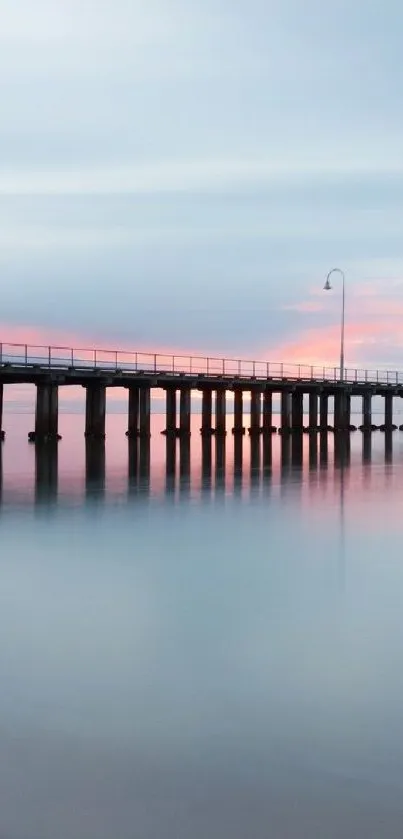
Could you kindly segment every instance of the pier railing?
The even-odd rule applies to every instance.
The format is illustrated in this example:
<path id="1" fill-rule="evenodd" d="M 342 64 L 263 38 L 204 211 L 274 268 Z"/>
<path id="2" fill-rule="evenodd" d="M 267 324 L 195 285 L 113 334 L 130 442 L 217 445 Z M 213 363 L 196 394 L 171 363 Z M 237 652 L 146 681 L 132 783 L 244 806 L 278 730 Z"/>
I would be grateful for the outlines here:
<path id="1" fill-rule="evenodd" d="M 45 346 L 2 342 L 0 346 L 0 365 L 33 368 L 71 369 L 84 370 L 95 369 L 110 372 L 160 374 L 183 376 L 196 375 L 200 376 L 265 380 L 319 381 L 336 382 L 341 380 L 339 367 L 254 360 L 234 359 L 157 353 L 131 352 L 124 350 L 114 350 L 75 348 L 63 346 Z M 396 384 L 403 384 L 403 372 L 380 369 L 346 368 L 344 372 L 343 381 L 351 383 Z"/>

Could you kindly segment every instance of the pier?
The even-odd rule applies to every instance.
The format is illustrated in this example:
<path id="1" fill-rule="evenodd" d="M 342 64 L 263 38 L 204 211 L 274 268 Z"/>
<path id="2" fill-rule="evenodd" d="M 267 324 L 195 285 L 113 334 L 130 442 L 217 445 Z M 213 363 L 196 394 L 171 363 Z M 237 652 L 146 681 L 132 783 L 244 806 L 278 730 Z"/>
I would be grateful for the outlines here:
<path id="1" fill-rule="evenodd" d="M 98 440 L 105 439 L 106 399 L 108 388 L 125 388 L 128 394 L 127 433 L 128 439 L 149 439 L 151 432 L 151 399 L 153 391 L 159 389 L 165 393 L 166 417 L 165 434 L 169 437 L 188 438 L 191 432 L 192 393 L 198 392 L 200 400 L 200 432 L 203 437 L 223 437 L 230 431 L 236 437 L 247 433 L 253 438 L 260 435 L 267 436 L 277 432 L 285 436 L 304 433 L 333 431 L 337 434 L 356 430 L 351 424 L 351 399 L 359 397 L 362 402 L 362 423 L 358 426 L 363 432 L 396 430 L 393 420 L 393 401 L 395 397 L 403 398 L 403 373 L 398 371 L 345 369 L 341 380 L 339 368 L 218 358 L 179 356 L 122 351 L 35 346 L 2 343 L 0 347 L 0 429 L 3 438 L 2 423 L 4 389 L 14 385 L 31 384 L 36 386 L 35 427 L 29 435 L 31 441 L 42 442 L 59 439 L 58 429 L 59 389 L 79 385 L 85 389 L 86 403 L 84 432 L 87 439 Z M 384 404 L 383 422 L 378 426 L 374 426 L 371 407 L 374 396 L 382 397 Z M 273 398 L 278 398 L 280 419 L 278 427 L 273 425 Z M 233 426 L 227 429 L 227 403 L 229 394 L 232 402 Z M 329 418 L 329 399 L 333 400 L 333 423 Z M 310 418 L 304 426 L 304 415 Z"/>

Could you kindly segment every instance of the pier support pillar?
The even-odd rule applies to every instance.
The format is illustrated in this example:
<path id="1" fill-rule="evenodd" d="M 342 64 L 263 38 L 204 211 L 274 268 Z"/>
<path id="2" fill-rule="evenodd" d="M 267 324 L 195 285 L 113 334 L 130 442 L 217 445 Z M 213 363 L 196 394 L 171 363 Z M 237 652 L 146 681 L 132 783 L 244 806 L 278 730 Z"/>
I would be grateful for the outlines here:
<path id="1" fill-rule="evenodd" d="M 291 427 L 291 395 L 290 391 L 281 391 L 281 427 L 282 431 L 290 431 Z"/>
<path id="2" fill-rule="evenodd" d="M 58 386 L 53 384 L 41 384 L 37 385 L 36 407 L 35 420 L 35 431 L 29 434 L 29 439 L 37 441 L 54 440 L 59 439 L 58 434 Z"/>
<path id="3" fill-rule="evenodd" d="M 345 398 L 345 413 L 346 429 L 350 431 L 351 419 L 351 394 L 347 392 L 346 391 Z"/>
<path id="4" fill-rule="evenodd" d="M 86 387 L 86 413 L 85 436 L 91 438 L 101 440 L 105 438 L 106 395 L 106 386 L 98 384 L 91 384 Z"/>
<path id="5" fill-rule="evenodd" d="M 252 390 L 250 396 L 250 427 L 249 431 L 250 435 L 255 435 L 260 434 L 261 404 L 261 393 L 258 391 Z"/>
<path id="6" fill-rule="evenodd" d="M 243 391 L 237 387 L 234 392 L 234 421 L 233 434 L 244 434 L 243 419 Z"/>
<path id="7" fill-rule="evenodd" d="M 292 431 L 303 431 L 303 391 L 295 391 L 292 395 Z"/>
<path id="8" fill-rule="evenodd" d="M 129 387 L 128 392 L 128 425 L 127 436 L 130 438 L 135 438 L 138 436 L 139 418 L 139 387 Z"/>
<path id="9" fill-rule="evenodd" d="M 177 399 L 176 389 L 172 388 L 166 388 L 166 426 L 165 433 L 169 436 L 176 436 L 176 414 L 177 410 L 176 397 Z"/>
<path id="10" fill-rule="evenodd" d="M 345 431 L 349 429 L 350 422 L 349 421 L 349 406 L 350 402 L 349 395 L 345 390 L 338 390 L 334 397 L 334 427 L 336 431 Z"/>
<path id="11" fill-rule="evenodd" d="M 3 414 L 3 404 L 4 386 L 1 382 L 0 385 L 0 441 L 4 439 L 4 432 L 2 428 Z"/>
<path id="12" fill-rule="evenodd" d="M 226 432 L 226 392 L 223 388 L 216 391 L 216 435 L 225 436 Z"/>
<path id="13" fill-rule="evenodd" d="M 209 437 L 213 433 L 212 422 L 212 390 L 208 388 L 202 391 L 202 419 L 201 432 L 202 436 Z"/>
<path id="14" fill-rule="evenodd" d="M 190 436 L 191 430 L 191 392 L 190 388 L 182 388 L 180 392 L 180 435 L 184 437 L 186 436 Z"/>
<path id="15" fill-rule="evenodd" d="M 329 398 L 327 393 L 320 393 L 320 427 L 322 431 L 327 430 L 329 422 L 328 417 L 328 409 L 329 411 L 328 404 Z"/>
<path id="16" fill-rule="evenodd" d="M 388 431 L 392 429 L 393 419 L 393 393 L 386 393 L 385 398 L 385 427 Z"/>
<path id="17" fill-rule="evenodd" d="M 265 391 L 263 395 L 263 433 L 272 433 L 272 391 Z"/>
<path id="18" fill-rule="evenodd" d="M 148 439 L 151 435 L 150 426 L 151 428 L 151 398 L 150 387 L 140 387 L 140 405 L 139 428 L 139 437 Z"/>
<path id="19" fill-rule="evenodd" d="M 371 430 L 372 420 L 372 395 L 369 391 L 364 393 L 362 398 L 363 418 L 363 422 L 364 430 L 367 431 Z"/>
<path id="20" fill-rule="evenodd" d="M 317 430 L 318 424 L 318 392 L 311 392 L 309 395 L 309 426 L 310 430 Z"/>

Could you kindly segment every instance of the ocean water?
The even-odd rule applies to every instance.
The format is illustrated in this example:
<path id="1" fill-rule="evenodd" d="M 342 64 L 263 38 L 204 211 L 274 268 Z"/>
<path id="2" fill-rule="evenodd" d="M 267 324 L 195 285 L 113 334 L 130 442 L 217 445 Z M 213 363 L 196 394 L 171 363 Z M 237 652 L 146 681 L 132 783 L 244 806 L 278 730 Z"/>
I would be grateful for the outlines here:
<path id="1" fill-rule="evenodd" d="M 108 416 L 106 447 L 84 445 L 82 416 L 61 415 L 59 447 L 36 449 L 26 441 L 33 417 L 7 414 L 4 424 L 8 436 L 2 448 L 0 514 L 0 836 L 5 839 L 311 839 L 401 838 L 403 829 L 403 434 L 351 435 L 350 445 L 336 443 L 334 437 L 252 443 L 247 436 L 235 445 L 230 433 L 224 443 L 201 441 L 195 416 L 190 444 L 168 444 L 162 435 L 163 417 L 153 417 L 151 447 L 127 444 L 125 416 Z"/>

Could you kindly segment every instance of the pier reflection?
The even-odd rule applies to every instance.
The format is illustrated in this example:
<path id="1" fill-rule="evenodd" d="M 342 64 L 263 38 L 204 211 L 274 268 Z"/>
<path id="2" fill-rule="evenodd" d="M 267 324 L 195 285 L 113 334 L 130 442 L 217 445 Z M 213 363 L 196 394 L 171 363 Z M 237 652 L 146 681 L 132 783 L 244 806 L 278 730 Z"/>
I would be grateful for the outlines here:
<path id="1" fill-rule="evenodd" d="M 373 483 L 375 472 L 370 468 L 372 463 L 389 465 L 398 463 L 401 448 L 393 445 L 393 433 L 331 434 L 295 434 L 222 436 L 162 437 L 160 448 L 148 438 L 129 439 L 118 466 L 107 441 L 86 440 L 79 449 L 80 460 L 68 457 L 61 444 L 38 444 L 30 448 L 31 479 L 20 480 L 19 492 L 25 504 L 34 499 L 39 504 L 75 496 L 100 499 L 117 494 L 135 499 L 146 496 L 171 495 L 175 503 L 182 498 L 201 496 L 212 499 L 221 494 L 241 496 L 263 491 L 270 496 L 276 487 L 282 492 L 290 485 L 295 498 L 298 484 L 302 494 L 311 499 L 331 485 L 335 472 L 343 471 L 343 480 L 347 480 L 350 470 L 359 465 L 366 487 Z M 17 493 L 17 486 L 21 470 L 11 471 L 16 461 L 8 457 L 5 443 L 0 450 L 0 498 L 8 502 L 11 492 Z"/>
<path id="2" fill-rule="evenodd" d="M 58 491 L 58 444 L 51 442 L 35 444 L 35 501 L 39 504 L 57 500 Z"/>
<path id="3" fill-rule="evenodd" d="M 215 485 L 216 491 L 224 492 L 226 485 L 226 436 L 218 435 L 215 439 L 216 466 L 215 473 Z"/>
<path id="4" fill-rule="evenodd" d="M 334 459 L 335 467 L 345 467 L 350 463 L 351 455 L 351 434 L 341 432 L 334 435 Z"/>
<path id="5" fill-rule="evenodd" d="M 128 490 L 130 495 L 147 494 L 150 489 L 151 459 L 151 450 L 150 439 L 146 437 L 138 439 L 137 438 L 129 439 L 128 446 Z"/>
<path id="6" fill-rule="evenodd" d="M 106 457 L 105 454 L 105 441 L 87 438 L 85 442 L 85 483 L 87 495 L 94 496 L 100 498 L 104 495 L 105 487 Z"/>

